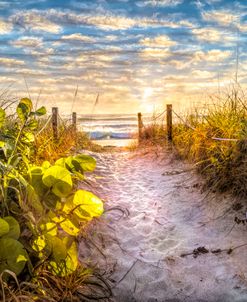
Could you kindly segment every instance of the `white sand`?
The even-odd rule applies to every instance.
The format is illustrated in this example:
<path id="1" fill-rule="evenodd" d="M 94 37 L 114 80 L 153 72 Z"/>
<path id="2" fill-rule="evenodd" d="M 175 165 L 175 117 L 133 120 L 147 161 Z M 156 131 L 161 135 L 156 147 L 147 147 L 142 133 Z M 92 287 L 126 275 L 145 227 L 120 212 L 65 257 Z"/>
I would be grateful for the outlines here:
<path id="1" fill-rule="evenodd" d="M 137 139 L 106 139 L 104 140 L 93 140 L 92 142 L 101 146 L 112 146 L 123 147 L 128 146 L 137 142 Z"/>
<path id="2" fill-rule="evenodd" d="M 181 253 L 191 252 L 200 246 L 204 246 L 210 250 L 219 248 L 223 249 L 237 246 L 247 242 L 246 226 L 237 226 L 229 233 L 233 225 L 235 215 L 244 218 L 246 207 L 237 212 L 231 209 L 233 200 L 223 195 L 218 196 L 210 194 L 205 198 L 206 193 L 201 193 L 200 185 L 202 181 L 193 171 L 177 174 L 185 169 L 192 168 L 179 161 L 171 160 L 169 155 L 157 158 L 147 155 L 134 157 L 132 153 L 113 153 L 93 154 L 99 164 L 95 173 L 103 178 L 97 179 L 97 183 L 91 178 L 93 189 L 98 188 L 98 194 L 106 201 L 105 206 L 106 210 L 115 207 L 120 207 L 130 214 L 123 217 L 121 211 L 117 210 L 107 211 L 100 220 L 95 223 L 96 233 L 92 238 L 95 244 L 100 248 L 101 252 L 97 248 L 89 249 L 87 244 L 82 240 L 80 244 L 80 253 L 82 261 L 89 261 L 99 267 L 101 271 L 106 270 L 106 276 L 110 276 L 112 282 L 114 298 L 110 301 L 136 301 L 141 302 L 150 301 L 174 301 L 200 301 L 209 302 L 218 301 L 231 302 L 235 301 L 242 302 L 247 301 L 247 246 L 234 250 L 229 256 L 225 251 L 217 255 L 211 253 L 200 255 L 195 259 L 193 255 L 182 258 Z"/>

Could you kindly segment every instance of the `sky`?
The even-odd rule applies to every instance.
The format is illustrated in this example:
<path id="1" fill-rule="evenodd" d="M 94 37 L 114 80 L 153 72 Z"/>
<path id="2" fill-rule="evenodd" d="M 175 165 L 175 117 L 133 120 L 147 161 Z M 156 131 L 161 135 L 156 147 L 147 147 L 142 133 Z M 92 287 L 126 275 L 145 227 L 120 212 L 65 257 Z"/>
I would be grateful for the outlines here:
<path id="1" fill-rule="evenodd" d="M 63 114 L 73 111 L 80 113 L 124 113 L 149 112 L 159 109 L 167 103 L 171 103 L 180 108 L 200 103 L 212 93 L 223 91 L 237 79 L 244 89 L 247 82 L 247 54 L 246 50 L 247 24 L 247 1 L 216 0 L 67 0 L 13 0 L 0 2 L 0 91 L 2 98 L 30 96 L 34 102 L 47 106 L 48 110 L 53 106 L 58 106 Z M 93 109 L 97 94 L 99 94 L 97 106 Z"/>

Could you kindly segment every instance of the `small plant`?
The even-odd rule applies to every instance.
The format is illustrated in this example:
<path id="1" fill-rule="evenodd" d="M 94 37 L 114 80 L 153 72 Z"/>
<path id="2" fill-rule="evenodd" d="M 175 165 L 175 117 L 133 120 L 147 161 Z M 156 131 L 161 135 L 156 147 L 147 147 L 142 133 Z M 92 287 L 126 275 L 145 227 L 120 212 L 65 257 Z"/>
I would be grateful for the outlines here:
<path id="1" fill-rule="evenodd" d="M 84 172 L 91 172 L 95 169 L 96 163 L 95 159 L 86 155 L 77 155 L 60 158 L 53 165 L 46 160 L 40 165 L 34 165 L 29 161 L 34 151 L 33 144 L 38 126 L 37 117 L 44 115 L 46 111 L 44 106 L 34 112 L 31 100 L 25 98 L 20 101 L 17 107 L 17 117 L 13 128 L 4 127 L 6 119 L 6 112 L 0 108 L 0 125 L 1 129 L 0 138 L 0 191 L 0 275 L 5 273 L 7 280 L 9 276 L 8 272 L 13 272 L 16 276 L 22 274 L 24 270 L 31 276 L 41 267 L 46 267 L 52 274 L 64 277 L 74 273 L 78 267 L 78 253 L 76 239 L 80 231 L 84 227 L 95 217 L 99 217 L 103 212 L 103 202 L 91 192 L 83 190 L 76 190 L 78 181 L 85 180 Z"/>

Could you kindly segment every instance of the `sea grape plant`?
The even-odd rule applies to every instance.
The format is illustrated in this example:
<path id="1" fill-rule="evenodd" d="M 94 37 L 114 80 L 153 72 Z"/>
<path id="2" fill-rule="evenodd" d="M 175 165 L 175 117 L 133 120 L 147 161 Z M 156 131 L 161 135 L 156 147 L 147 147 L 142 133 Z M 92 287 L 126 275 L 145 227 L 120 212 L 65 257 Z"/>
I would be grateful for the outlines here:
<path id="1" fill-rule="evenodd" d="M 17 107 L 17 118 L 13 130 L 4 126 L 6 115 L 4 110 L 0 108 L 0 125 L 1 129 L 0 138 L 0 214 L 2 218 L 0 218 L 0 274 L 6 270 L 12 271 L 17 275 L 21 273 L 28 263 L 29 272 L 33 268 L 45 263 L 46 267 L 57 275 L 64 276 L 76 270 L 78 263 L 78 255 L 76 239 L 82 228 L 95 217 L 99 217 L 103 212 L 103 202 L 91 192 L 84 190 L 76 190 L 77 182 L 85 178 L 84 172 L 93 172 L 97 163 L 93 157 L 82 154 L 59 159 L 53 164 L 46 161 L 40 166 L 33 165 L 29 159 L 32 149 L 32 144 L 35 138 L 35 132 L 38 127 L 37 117 L 46 114 L 44 106 L 34 112 L 31 100 L 26 98 L 21 100 Z"/>

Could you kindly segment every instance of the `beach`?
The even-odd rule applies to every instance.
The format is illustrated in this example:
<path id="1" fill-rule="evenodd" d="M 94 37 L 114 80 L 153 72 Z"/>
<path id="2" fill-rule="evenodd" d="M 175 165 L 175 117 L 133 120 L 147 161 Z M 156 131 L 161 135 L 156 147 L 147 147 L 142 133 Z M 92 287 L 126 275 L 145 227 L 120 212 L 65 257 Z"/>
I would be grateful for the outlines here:
<path id="1" fill-rule="evenodd" d="M 151 152 L 145 149 L 136 152 L 121 152 L 95 153 L 87 152 L 97 159 L 97 168 L 94 176 L 88 176 L 89 187 L 104 200 L 105 212 L 102 217 L 94 222 L 90 236 L 90 242 L 85 238 L 80 238 L 80 258 L 82 262 L 94 267 L 96 271 L 102 272 L 112 288 L 113 296 L 110 301 L 119 302 L 131 301 L 144 302 L 149 301 L 166 302 L 178 302 L 182 301 L 193 302 L 234 302 L 247 301 L 247 272 L 246 233 L 246 225 L 234 225 L 234 216 L 245 218 L 246 206 L 239 204 L 240 212 L 233 207 L 234 202 L 233 198 L 225 194 L 220 195 L 202 190 L 203 181 L 195 172 L 193 166 L 174 158 L 170 151 L 157 149 Z M 87 188 L 87 184 L 81 184 L 82 188 Z"/>

